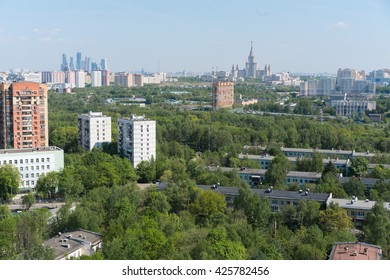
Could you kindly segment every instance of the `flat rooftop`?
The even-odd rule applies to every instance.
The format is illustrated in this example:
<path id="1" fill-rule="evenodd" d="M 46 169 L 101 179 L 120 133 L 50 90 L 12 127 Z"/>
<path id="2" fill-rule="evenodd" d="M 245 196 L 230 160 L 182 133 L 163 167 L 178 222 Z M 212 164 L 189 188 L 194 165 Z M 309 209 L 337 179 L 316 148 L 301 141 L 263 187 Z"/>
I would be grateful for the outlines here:
<path id="1" fill-rule="evenodd" d="M 230 172 L 236 170 L 240 174 L 262 175 L 265 175 L 267 169 L 262 169 L 242 168 L 221 167 L 208 167 L 209 172 L 210 171 L 217 171 L 219 170 L 223 172 Z M 311 178 L 313 178 L 318 179 L 322 177 L 322 173 L 314 172 L 291 171 L 290 171 L 287 172 L 287 177 Z"/>
<path id="2" fill-rule="evenodd" d="M 310 192 L 306 195 L 305 191 L 300 192 L 298 191 L 292 191 L 274 190 L 270 191 L 267 189 L 251 189 L 252 193 L 257 194 L 261 197 L 297 200 L 304 200 L 302 199 L 313 200 L 325 203 L 328 199 L 330 195 L 326 193 L 314 193 Z M 197 185 L 198 188 L 205 190 L 212 190 L 219 193 L 226 195 L 234 196 L 238 196 L 239 192 L 237 187 L 225 187 L 221 186 L 213 190 L 210 185 Z M 165 189 L 169 185 L 165 182 L 161 182 L 157 187 L 159 189 Z"/>
<path id="3" fill-rule="evenodd" d="M 342 199 L 333 198 L 328 202 L 338 204 L 341 208 L 348 209 L 352 209 L 371 210 L 376 203 L 376 201 L 367 200 L 367 199 L 362 200 Z M 390 203 L 388 202 L 383 202 L 384 206 L 385 209 L 390 210 Z"/>
<path id="4" fill-rule="evenodd" d="M 12 154 L 25 153 L 38 152 L 57 151 L 62 151 L 62 149 L 58 147 L 54 146 L 49 146 L 47 147 L 28 148 L 18 149 L 0 149 L 0 154 Z"/>
<path id="5" fill-rule="evenodd" d="M 88 242 L 92 245 L 98 243 L 102 240 L 102 235 L 97 233 L 81 229 L 77 229 L 77 230 L 65 232 L 66 233 L 60 233 L 52 238 L 44 242 L 44 245 L 53 248 L 56 259 L 60 259 L 69 254 L 77 250 L 82 247 L 83 247 L 83 243 Z"/>
<path id="6" fill-rule="evenodd" d="M 329 260 L 381 260 L 382 256 L 382 249 L 378 246 L 365 243 L 358 242 L 354 243 L 350 242 L 346 242 L 344 243 L 336 243 L 333 247 L 330 255 Z"/>
<path id="7" fill-rule="evenodd" d="M 262 160 L 271 161 L 275 158 L 274 156 L 264 155 L 259 155 L 243 154 L 239 154 L 239 159 L 242 159 L 247 158 L 250 160 Z M 351 160 L 347 159 L 336 159 L 324 158 L 323 161 L 324 164 L 326 164 L 330 161 L 335 164 L 349 164 Z M 287 159 L 291 162 L 296 162 L 298 159 L 298 157 L 287 157 Z"/>

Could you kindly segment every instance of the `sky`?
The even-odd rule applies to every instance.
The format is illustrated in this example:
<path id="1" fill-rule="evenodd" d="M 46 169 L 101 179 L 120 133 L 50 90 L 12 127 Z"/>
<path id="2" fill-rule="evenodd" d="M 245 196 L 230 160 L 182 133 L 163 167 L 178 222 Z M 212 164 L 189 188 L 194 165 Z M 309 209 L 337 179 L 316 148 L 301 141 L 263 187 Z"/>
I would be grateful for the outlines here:
<path id="1" fill-rule="evenodd" d="M 310 73 L 336 73 L 338 68 L 351 68 L 369 71 L 390 67 L 390 1 L 384 0 L 228 0 L 144 0 L 70 0 L 64 1 L 42 0 L 0 0 L 0 71 L 18 68 L 26 68 L 33 71 L 59 70 L 63 52 L 75 59 L 77 51 L 97 62 L 102 58 L 107 58 L 109 69 L 114 72 L 125 71 L 173 72 L 185 70 L 189 72 L 209 72 L 213 67 L 229 71 L 234 63 L 243 69 L 253 40 L 253 50 L 259 67 L 270 64 L 273 72 Z"/>

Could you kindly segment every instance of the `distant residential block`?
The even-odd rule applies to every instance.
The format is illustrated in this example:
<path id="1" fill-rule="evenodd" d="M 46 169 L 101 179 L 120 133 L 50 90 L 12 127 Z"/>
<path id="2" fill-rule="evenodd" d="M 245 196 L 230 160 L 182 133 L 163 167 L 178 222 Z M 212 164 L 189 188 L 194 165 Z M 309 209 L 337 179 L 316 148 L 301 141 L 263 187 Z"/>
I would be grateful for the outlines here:
<path id="1" fill-rule="evenodd" d="M 212 102 L 213 110 L 216 110 L 220 108 L 230 108 L 233 106 L 234 102 L 234 83 L 230 82 L 214 82 L 213 84 L 212 97 Z"/>
<path id="2" fill-rule="evenodd" d="M 122 118 L 118 119 L 118 152 L 121 156 L 129 159 L 132 163 L 133 167 L 135 167 L 142 161 L 149 161 L 156 158 L 156 121 L 148 119 L 143 116 L 139 116 L 131 115 L 131 118 Z"/>
<path id="3" fill-rule="evenodd" d="M 43 147 L 48 146 L 48 102 L 47 85 L 31 82 L 14 82 L 10 84 L 0 84 L 0 149 L 12 147 L 16 149 L 26 148 Z"/>
<path id="4" fill-rule="evenodd" d="M 81 146 L 86 150 L 90 150 L 101 147 L 103 144 L 111 142 L 111 117 L 103 115 L 103 112 L 90 112 L 87 114 L 79 114 L 78 119 L 78 141 Z"/>

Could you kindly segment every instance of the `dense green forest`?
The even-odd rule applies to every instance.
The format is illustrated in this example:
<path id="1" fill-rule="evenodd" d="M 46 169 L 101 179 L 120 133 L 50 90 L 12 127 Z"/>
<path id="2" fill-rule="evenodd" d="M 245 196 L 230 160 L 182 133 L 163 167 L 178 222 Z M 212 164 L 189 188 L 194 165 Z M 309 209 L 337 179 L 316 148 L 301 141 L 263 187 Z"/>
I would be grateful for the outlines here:
<path id="1" fill-rule="evenodd" d="M 258 163 L 237 159 L 244 146 L 270 146 L 277 155 L 278 147 L 328 148 L 380 152 L 390 152 L 390 129 L 388 124 L 357 123 L 353 120 L 337 118 L 321 123 L 316 116 L 310 117 L 239 114 L 230 110 L 211 111 L 199 109 L 190 111 L 190 101 L 211 102 L 211 87 L 200 85 L 194 87 L 154 86 L 127 89 L 114 87 L 76 89 L 73 94 L 49 93 L 49 143 L 65 150 L 65 167 L 62 171 L 49 173 L 39 179 L 37 186 L 37 195 L 42 198 L 62 197 L 68 201 L 51 224 L 37 222 L 48 218 L 46 211 L 27 211 L 13 217 L 4 205 L 0 210 L 0 259 L 49 259 L 52 253 L 41 246 L 43 240 L 59 232 L 81 228 L 104 234 L 104 248 L 91 258 L 100 259 L 326 259 L 334 242 L 351 241 L 364 241 L 382 246 L 385 258 L 389 257 L 390 221 L 385 209 L 378 204 L 362 229 L 355 230 L 345 211 L 334 204 L 323 210 L 318 203 L 304 201 L 297 207 L 288 205 L 279 213 L 272 212 L 268 201 L 252 194 L 247 184 L 241 181 L 236 172 L 209 171 L 206 166 L 249 167 L 259 168 Z M 128 161 L 117 156 L 116 146 L 117 132 L 117 118 L 142 115 L 157 121 L 157 155 L 154 161 L 141 163 L 135 170 Z M 77 144 L 77 115 L 89 111 L 101 112 L 112 117 L 112 143 L 102 150 L 84 151 Z M 335 197 L 345 197 L 362 190 L 357 181 L 343 187 L 336 179 L 335 172 L 331 167 L 323 169 L 323 180 L 312 189 L 319 192 L 332 192 Z M 198 189 L 195 184 L 212 184 L 218 181 L 221 185 L 240 187 L 240 194 L 233 205 L 227 205 L 223 196 L 215 192 Z M 253 85 L 237 86 L 236 93 L 270 102 L 280 97 L 276 90 Z M 269 172 L 270 185 L 279 182 L 280 189 L 288 189 L 278 179 L 284 171 L 293 168 L 314 168 L 316 162 L 302 162 L 296 167 L 286 166 L 283 156 L 278 155 L 273 172 Z M 131 98 L 135 96 L 146 98 L 147 107 L 107 102 L 107 98 Z M 374 188 L 372 199 L 390 199 L 390 186 L 382 181 Z M 136 183 L 149 183 L 155 180 L 169 182 L 166 191 L 158 191 L 153 187 L 141 190 Z M 373 175 L 377 178 L 388 178 L 389 171 L 379 166 Z M 364 171 L 365 162 L 355 164 L 356 174 Z M 168 99 L 182 100 L 182 105 L 170 105 L 164 101 Z M 388 156 L 377 156 L 375 161 L 390 164 Z M 384 113 L 389 110 L 385 96 L 381 102 Z M 73 212 L 70 205 L 75 202 L 77 206 Z M 306 100 L 301 107 L 308 106 Z"/>

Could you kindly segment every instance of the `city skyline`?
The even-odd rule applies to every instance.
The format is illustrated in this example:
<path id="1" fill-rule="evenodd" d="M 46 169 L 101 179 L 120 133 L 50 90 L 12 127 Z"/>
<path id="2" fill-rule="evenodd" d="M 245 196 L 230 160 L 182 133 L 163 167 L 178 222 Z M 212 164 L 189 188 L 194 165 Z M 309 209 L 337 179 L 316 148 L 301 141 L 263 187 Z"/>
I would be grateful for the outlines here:
<path id="1" fill-rule="evenodd" d="M 383 0 L 367 1 L 303 1 L 258 1 L 246 0 L 238 2 L 229 0 L 205 1 L 175 1 L 177 0 L 138 2 L 117 0 L 113 1 L 89 1 L 77 2 L 73 0 L 65 2 L 38 0 L 33 2 L 22 0 L 13 2 L 0 1 L 0 8 L 4 11 L 18 10 L 17 19 L 13 12 L 6 12 L 0 20 L 1 71 L 17 68 L 27 68 L 31 70 L 59 70 L 62 52 L 75 57 L 77 52 L 84 53 L 99 62 L 101 57 L 107 58 L 111 72 L 143 70 L 150 72 L 174 72 L 182 70 L 194 72 L 209 72 L 213 66 L 228 72 L 233 64 L 238 64 L 240 69 L 244 67 L 253 40 L 253 50 L 258 67 L 262 69 L 265 64 L 270 64 L 274 72 L 288 71 L 293 72 L 313 73 L 324 72 L 335 73 L 338 68 L 351 68 L 369 71 L 390 67 L 390 57 L 386 49 L 390 40 L 383 31 L 390 23 L 390 3 Z"/>

